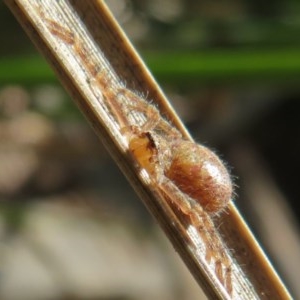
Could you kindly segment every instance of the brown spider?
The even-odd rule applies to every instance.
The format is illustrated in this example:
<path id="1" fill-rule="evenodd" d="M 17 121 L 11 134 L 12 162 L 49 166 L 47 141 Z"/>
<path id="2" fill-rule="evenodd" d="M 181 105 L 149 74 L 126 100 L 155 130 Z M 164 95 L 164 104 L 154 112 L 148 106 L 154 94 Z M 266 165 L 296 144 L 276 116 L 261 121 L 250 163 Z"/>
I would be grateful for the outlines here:
<path id="1" fill-rule="evenodd" d="M 231 263 L 220 238 L 216 233 L 211 217 L 217 214 L 227 206 L 232 196 L 232 183 L 228 172 L 218 157 L 209 149 L 184 138 L 180 132 L 166 120 L 162 116 L 154 105 L 149 103 L 146 99 L 125 87 L 113 88 L 108 75 L 104 72 L 99 72 L 97 64 L 91 58 L 85 46 L 76 35 L 67 28 L 55 21 L 45 17 L 43 13 L 39 10 L 45 21 L 48 29 L 53 35 L 72 48 L 80 59 L 82 64 L 88 72 L 92 82 L 101 90 L 102 96 L 110 111 L 119 125 L 122 134 L 126 137 L 128 144 L 128 151 L 138 164 L 139 168 L 146 171 L 152 186 L 159 190 L 162 195 L 171 203 L 171 207 L 177 209 L 190 218 L 190 223 L 195 227 L 202 238 L 206 247 L 205 258 L 207 262 L 213 261 L 215 266 L 215 273 L 230 295 L 232 295 Z M 135 120 L 135 113 L 139 116 L 141 120 L 145 120 L 141 126 Z"/>
<path id="2" fill-rule="evenodd" d="M 228 292 L 232 294 L 231 269 L 231 263 L 219 237 L 215 233 L 215 227 L 210 217 L 221 212 L 228 204 L 231 199 L 233 191 L 230 175 L 221 160 L 209 149 L 182 137 L 181 133 L 161 116 L 155 106 L 128 89 L 121 88 L 117 95 L 110 90 L 104 95 L 109 98 L 114 97 L 119 98 L 112 103 L 122 103 L 122 97 L 130 100 L 133 109 L 145 115 L 146 122 L 140 127 L 129 125 L 123 127 L 122 131 L 127 137 L 129 151 L 142 169 L 146 170 L 153 186 L 158 188 L 176 208 L 190 218 L 192 224 L 201 236 L 206 246 L 206 262 L 214 261 L 216 275 L 225 286 Z"/>

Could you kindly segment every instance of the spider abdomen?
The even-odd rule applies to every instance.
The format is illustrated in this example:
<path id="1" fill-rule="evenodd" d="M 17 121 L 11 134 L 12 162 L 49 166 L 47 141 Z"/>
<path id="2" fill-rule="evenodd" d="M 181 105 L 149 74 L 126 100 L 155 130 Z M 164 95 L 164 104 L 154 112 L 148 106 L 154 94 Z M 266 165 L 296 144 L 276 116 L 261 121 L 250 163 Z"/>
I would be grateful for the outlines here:
<path id="1" fill-rule="evenodd" d="M 171 163 L 168 169 L 165 173 L 168 178 L 172 180 L 179 189 L 196 201 L 209 213 L 217 213 L 226 207 L 232 196 L 232 185 L 230 175 L 222 162 L 212 151 L 205 147 L 189 141 L 181 141 L 178 145 L 174 146 Z"/>

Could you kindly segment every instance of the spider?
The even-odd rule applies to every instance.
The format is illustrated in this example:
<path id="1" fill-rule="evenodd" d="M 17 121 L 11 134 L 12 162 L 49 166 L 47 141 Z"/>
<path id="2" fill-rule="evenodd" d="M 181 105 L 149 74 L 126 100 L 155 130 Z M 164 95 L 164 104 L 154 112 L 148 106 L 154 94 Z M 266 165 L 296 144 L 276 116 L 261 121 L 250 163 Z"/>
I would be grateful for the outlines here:
<path id="1" fill-rule="evenodd" d="M 191 224 L 195 227 L 202 238 L 206 247 L 205 258 L 207 262 L 214 262 L 215 272 L 220 281 L 231 295 L 232 291 L 231 270 L 230 260 L 219 236 L 215 234 L 215 228 L 211 218 L 226 208 L 231 199 L 233 191 L 230 175 L 221 160 L 208 148 L 184 138 L 178 130 L 160 114 L 157 108 L 143 97 L 125 87 L 112 88 L 109 77 L 105 72 L 99 70 L 98 66 L 91 59 L 87 50 L 77 35 L 55 21 L 47 18 L 40 12 L 46 22 L 47 27 L 52 34 L 74 50 L 91 77 L 93 82 L 97 85 L 114 118 L 120 126 L 121 133 L 125 136 L 128 143 L 128 151 L 137 163 L 139 168 L 147 172 L 151 186 L 158 189 L 163 196 L 168 200 L 174 211 L 179 211 L 190 219 Z M 140 115 L 144 121 L 142 125 L 132 120 L 133 113 Z"/>
<path id="2" fill-rule="evenodd" d="M 145 115 L 146 122 L 140 127 L 129 125 L 124 126 L 121 131 L 127 136 L 129 152 L 138 163 L 140 168 L 146 170 L 153 186 L 157 187 L 166 196 L 170 203 L 185 215 L 189 217 L 193 226 L 198 230 L 206 246 L 206 262 L 215 262 L 215 273 L 228 292 L 232 295 L 231 264 L 220 238 L 215 233 L 215 228 L 211 218 L 226 208 L 231 199 L 233 191 L 230 175 L 221 160 L 208 148 L 184 138 L 178 130 L 162 117 L 156 107 L 129 89 L 123 88 L 116 94 L 109 90 L 105 94 L 108 99 L 114 96 L 114 104 L 122 103 L 122 97 L 130 100 L 132 109 Z M 104 79 L 100 76 L 97 81 L 101 84 Z"/>

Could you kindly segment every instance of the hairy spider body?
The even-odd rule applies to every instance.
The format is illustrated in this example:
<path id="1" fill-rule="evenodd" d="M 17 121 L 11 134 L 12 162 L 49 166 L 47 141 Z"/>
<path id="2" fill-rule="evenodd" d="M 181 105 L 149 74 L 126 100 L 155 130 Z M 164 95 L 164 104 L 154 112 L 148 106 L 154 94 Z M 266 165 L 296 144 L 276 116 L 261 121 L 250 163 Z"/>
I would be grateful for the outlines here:
<path id="1" fill-rule="evenodd" d="M 232 195 L 232 186 L 230 176 L 220 159 L 209 149 L 203 146 L 184 139 L 177 136 L 168 142 L 156 133 L 153 127 L 153 131 L 143 132 L 136 128 L 128 134 L 129 142 L 129 152 L 138 162 L 141 168 L 147 171 L 153 185 L 161 191 L 173 205 L 190 218 L 191 222 L 196 228 L 204 241 L 206 246 L 206 254 L 205 258 L 207 262 L 214 261 L 216 275 L 226 288 L 230 296 L 232 292 L 231 271 L 231 263 L 219 237 L 214 234 L 214 225 L 210 216 L 218 213 L 228 205 Z"/>
<path id="2" fill-rule="evenodd" d="M 183 141 L 179 143 L 175 143 L 173 147 L 171 164 L 165 173 L 167 177 L 173 181 L 180 190 L 189 196 L 200 204 L 207 213 L 217 213 L 227 206 L 229 201 L 231 200 L 232 190 L 231 180 L 227 170 L 219 159 L 212 151 L 205 147 L 189 141 Z"/>
<path id="3" fill-rule="evenodd" d="M 163 180 L 162 176 L 166 176 L 169 179 L 177 186 L 179 190 L 186 194 L 192 199 L 201 205 L 204 210 L 210 214 L 214 214 L 219 212 L 226 207 L 231 199 L 232 193 L 232 188 L 230 176 L 220 159 L 209 149 L 199 144 L 183 139 L 176 139 L 169 142 L 167 148 L 164 141 L 155 134 L 150 132 L 139 132 L 135 127 L 133 136 L 129 137 L 129 148 L 134 157 L 138 159 L 140 166 L 148 172 L 148 174 L 155 177 L 158 183 Z M 163 168 L 158 172 L 157 163 Z"/>

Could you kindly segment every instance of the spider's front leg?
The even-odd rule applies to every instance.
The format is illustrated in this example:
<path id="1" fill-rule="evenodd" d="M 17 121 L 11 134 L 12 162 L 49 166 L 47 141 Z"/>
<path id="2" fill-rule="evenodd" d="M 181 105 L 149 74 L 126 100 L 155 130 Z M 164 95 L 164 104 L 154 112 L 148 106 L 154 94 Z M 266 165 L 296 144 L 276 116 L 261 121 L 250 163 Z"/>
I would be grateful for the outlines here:
<path id="1" fill-rule="evenodd" d="M 43 19 L 44 19 L 48 29 L 51 33 L 51 34 L 59 39 L 64 43 L 69 46 L 73 48 L 75 53 L 80 58 L 82 65 L 84 65 L 86 69 L 94 78 L 99 72 L 98 67 L 94 62 L 89 52 L 83 43 L 76 34 L 69 29 L 63 25 L 59 24 L 57 21 L 47 18 L 39 8 L 39 12 Z"/>
<path id="2" fill-rule="evenodd" d="M 120 88 L 116 91 L 117 93 L 117 97 L 124 108 L 131 113 L 142 113 L 145 117 L 145 121 L 143 125 L 139 126 L 140 132 L 149 132 L 153 130 L 161 120 L 161 117 L 159 112 L 154 105 L 153 105 L 141 96 L 127 88 Z"/>
<path id="3" fill-rule="evenodd" d="M 140 131 L 144 132 L 148 132 L 156 130 L 163 134 L 163 136 L 168 136 L 173 139 L 181 139 L 182 137 L 181 133 L 164 118 L 161 114 L 157 107 L 141 95 L 139 95 L 131 90 L 124 87 L 117 90 L 117 96 L 121 104 L 124 105 L 125 109 L 131 112 L 135 112 L 143 114 L 145 118 L 145 123 L 140 126 Z"/>

